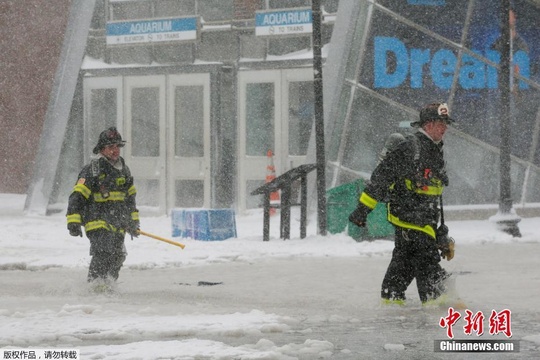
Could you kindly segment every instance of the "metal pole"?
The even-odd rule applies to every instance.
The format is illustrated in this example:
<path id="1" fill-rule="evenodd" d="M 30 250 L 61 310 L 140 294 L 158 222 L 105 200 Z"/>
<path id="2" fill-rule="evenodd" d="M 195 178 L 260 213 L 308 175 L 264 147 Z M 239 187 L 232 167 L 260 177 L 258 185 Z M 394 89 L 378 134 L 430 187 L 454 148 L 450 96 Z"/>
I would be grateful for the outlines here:
<path id="1" fill-rule="evenodd" d="M 500 76 L 499 86 L 501 95 L 500 100 L 501 113 L 500 126 L 501 135 L 500 156 L 500 189 L 499 212 L 497 220 L 501 230 L 516 237 L 520 237 L 521 235 L 517 224 L 521 219 L 512 212 L 511 180 L 510 137 L 511 126 L 510 121 L 512 115 L 511 108 L 512 74 L 511 70 L 512 54 L 510 23 L 510 0 L 501 0 L 501 36 L 503 40 L 501 49 Z"/>
<path id="2" fill-rule="evenodd" d="M 313 54 L 314 88 L 315 132 L 317 175 L 318 222 L 318 228 L 319 234 L 325 236 L 327 233 L 326 191 L 325 168 L 326 164 L 325 157 L 324 120 L 323 94 L 322 71 L 321 38 L 321 23 L 322 15 L 320 7 L 320 0 L 312 0 L 312 32 Z"/>

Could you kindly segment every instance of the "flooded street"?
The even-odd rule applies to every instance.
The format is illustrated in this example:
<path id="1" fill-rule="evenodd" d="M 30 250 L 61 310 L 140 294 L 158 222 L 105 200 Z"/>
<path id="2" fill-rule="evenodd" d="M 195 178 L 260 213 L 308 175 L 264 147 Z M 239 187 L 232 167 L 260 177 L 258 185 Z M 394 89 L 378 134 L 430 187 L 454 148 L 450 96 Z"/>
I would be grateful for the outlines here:
<path id="1" fill-rule="evenodd" d="M 439 325 L 440 318 L 448 315 L 448 308 L 428 308 L 420 306 L 414 281 L 408 291 L 408 304 L 403 307 L 381 306 L 379 302 L 379 286 L 389 259 L 387 255 L 353 258 L 309 258 L 295 257 L 254 261 L 238 261 L 197 266 L 144 269 L 135 266 L 123 268 L 118 284 L 112 293 L 98 294 L 91 291 L 85 282 L 86 270 L 55 267 L 39 270 L 0 270 L 2 293 L 1 315 L 26 319 L 26 336 L 14 338 L 9 335 L 10 330 L 4 324 L 0 329 L 0 346 L 15 345 L 29 347 L 74 347 L 81 350 L 81 359 L 91 358 L 94 346 L 125 344 L 132 342 L 181 340 L 194 338 L 219 342 L 235 347 L 255 346 L 262 350 L 265 344 L 279 350 L 276 359 L 307 359 L 320 358 L 343 359 L 474 359 L 474 353 L 443 353 L 434 351 L 434 340 L 447 340 L 446 329 Z M 526 338 L 540 334 L 540 313 L 536 302 L 540 295 L 540 275 L 538 262 L 539 244 L 526 244 L 467 245 L 458 248 L 456 258 L 445 266 L 458 274 L 455 288 L 472 312 L 483 312 L 485 332 L 482 336 L 465 334 L 463 329 L 465 312 L 461 309 L 462 317 L 453 327 L 456 339 L 483 340 L 507 340 L 503 334 L 488 335 L 490 311 L 511 310 L 511 340 L 519 340 L 520 352 L 511 354 L 489 353 L 489 359 L 538 359 L 538 344 Z M 253 313 L 275 316 L 278 321 L 259 326 L 257 330 L 238 327 L 227 330 L 212 330 L 222 317 L 240 318 Z M 62 318 L 73 311 L 84 313 L 80 329 L 63 328 Z M 35 332 L 32 322 L 46 321 L 49 316 L 59 321 L 46 326 L 58 335 L 46 337 Z M 142 322 L 138 331 L 137 316 L 147 316 L 161 319 L 162 325 L 153 323 L 157 330 L 148 331 Z M 126 329 L 110 329 L 94 323 L 96 317 L 106 321 L 110 317 L 116 323 L 125 323 Z M 197 325 L 186 325 L 197 315 L 204 315 L 207 319 Z M 219 354 L 218 359 L 254 358 Z M 109 330 L 115 336 L 106 336 Z"/>

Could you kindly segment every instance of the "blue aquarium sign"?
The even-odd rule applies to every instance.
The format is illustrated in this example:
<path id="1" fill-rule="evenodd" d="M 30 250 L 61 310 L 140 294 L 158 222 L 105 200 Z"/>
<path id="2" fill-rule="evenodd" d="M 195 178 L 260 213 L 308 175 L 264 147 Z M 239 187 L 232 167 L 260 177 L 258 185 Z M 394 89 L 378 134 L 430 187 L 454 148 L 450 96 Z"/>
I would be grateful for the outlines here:
<path id="1" fill-rule="evenodd" d="M 106 31 L 106 37 L 107 45 L 141 44 L 159 42 L 188 41 L 193 41 L 198 39 L 199 26 L 200 22 L 198 17 L 184 17 L 182 18 L 159 19 L 149 20 L 127 21 L 111 22 L 107 24 Z"/>
<path id="2" fill-rule="evenodd" d="M 274 11 L 257 11 L 255 19 L 256 36 L 269 36 L 294 35 L 311 34 L 312 30 L 312 12 L 311 8 L 298 8 L 293 9 Z"/>

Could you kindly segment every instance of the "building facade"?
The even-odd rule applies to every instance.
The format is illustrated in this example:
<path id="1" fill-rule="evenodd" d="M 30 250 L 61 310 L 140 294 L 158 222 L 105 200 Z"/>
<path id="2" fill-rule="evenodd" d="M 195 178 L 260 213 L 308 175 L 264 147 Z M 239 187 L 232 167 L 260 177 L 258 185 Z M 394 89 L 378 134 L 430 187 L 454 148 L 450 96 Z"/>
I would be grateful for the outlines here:
<path id="1" fill-rule="evenodd" d="M 501 0 L 476 1 L 468 0 L 444 1 L 437 0 L 367 1 L 342 0 L 339 7 L 347 6 L 349 10 L 341 12 L 336 23 L 347 22 L 354 35 L 347 39 L 341 63 L 331 65 L 342 68 L 341 76 L 334 91 L 338 100 L 331 108 L 327 130 L 329 188 L 368 175 L 375 168 L 381 145 L 389 134 L 402 131 L 399 125 L 417 120 L 419 109 L 425 104 L 433 102 L 447 102 L 455 122 L 445 137 L 445 152 L 450 185 L 445 192 L 445 204 L 463 209 L 463 205 L 473 209 L 496 208 L 501 196 L 501 146 L 503 134 L 508 137 L 508 151 L 511 164 L 507 180 L 511 185 L 511 201 L 521 208 L 533 208 L 540 202 L 540 147 L 540 70 L 540 30 L 537 21 L 540 15 L 540 8 L 537 2 L 522 0 L 507 1 L 510 38 L 504 39 L 501 35 L 502 15 Z M 505 114 L 502 92 L 508 88 L 510 107 L 509 116 Z M 501 69 L 504 57 L 508 58 L 511 70 L 507 80 Z M 509 45 L 509 54 L 503 54 L 501 44 L 506 41 Z M 502 130 L 503 119 L 508 123 L 507 129 Z"/>
<path id="2" fill-rule="evenodd" d="M 261 198 L 249 194 L 264 183 L 270 150 L 278 175 L 303 163 L 315 161 L 313 153 L 313 62 L 309 0 L 73 0 L 71 21 L 65 39 L 60 69 L 76 68 L 69 76 L 57 76 L 51 99 L 69 99 L 69 109 L 60 100 L 49 106 L 37 164 L 26 207 L 36 204 L 47 211 L 62 211 L 78 170 L 88 160 L 100 130 L 116 125 L 128 142 L 123 152 L 136 177 L 142 212 L 162 214 L 176 207 L 233 207 L 240 211 L 260 206 Z M 328 188 L 370 175 L 385 137 L 400 130 L 400 125 L 415 120 L 420 106 L 432 101 L 447 101 L 457 122 L 447 136 L 448 173 L 452 184 L 446 204 L 459 206 L 488 206 L 499 202 L 501 95 L 499 39 L 501 24 L 499 0 L 474 1 L 414 0 L 387 1 L 325 0 L 323 4 L 322 24 L 327 180 Z M 520 36 L 511 42 L 512 90 L 510 129 L 512 198 L 515 204 L 539 204 L 540 157 L 539 54 L 540 29 L 535 21 L 540 14 L 538 1 L 516 0 L 510 2 L 514 17 L 512 27 Z M 85 33 L 76 35 L 79 28 L 85 28 Z"/>
<path id="3" fill-rule="evenodd" d="M 49 210 L 62 209 L 79 167 L 89 160 L 100 131 L 110 126 L 117 126 L 127 142 L 123 153 L 136 179 L 139 207 L 148 213 L 163 214 L 176 207 L 234 207 L 241 211 L 259 206 L 261 197 L 249 195 L 253 190 L 265 183 L 269 150 L 278 175 L 305 162 L 309 140 L 313 126 L 313 73 L 311 23 L 311 0 L 282 1 L 278 0 L 96 0 L 86 41 L 86 47 L 76 86 L 48 206 Z M 322 44 L 329 44 L 338 0 L 324 0 L 322 4 Z"/>

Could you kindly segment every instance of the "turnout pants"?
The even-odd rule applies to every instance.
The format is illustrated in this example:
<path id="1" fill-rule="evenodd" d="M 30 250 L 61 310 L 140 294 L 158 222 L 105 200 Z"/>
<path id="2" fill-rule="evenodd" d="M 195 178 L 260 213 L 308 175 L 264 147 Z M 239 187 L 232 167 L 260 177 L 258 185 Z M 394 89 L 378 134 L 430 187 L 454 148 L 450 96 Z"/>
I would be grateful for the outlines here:
<path id="1" fill-rule="evenodd" d="M 434 239 L 422 232 L 418 231 L 395 227 L 395 247 L 393 251 L 392 258 L 382 283 L 381 297 L 384 299 L 397 300 L 405 300 L 405 292 L 413 280 L 416 279 L 419 297 L 422 302 L 437 298 L 445 292 L 444 280 L 448 278 L 448 274 L 440 265 L 441 258 Z"/>
<path id="2" fill-rule="evenodd" d="M 102 229 L 98 229 L 87 234 L 90 241 L 90 255 L 92 256 L 88 273 L 88 282 L 98 279 L 108 280 L 118 280 L 120 270 L 126 258 L 126 253 L 124 241 L 124 234 L 112 232 Z"/>

